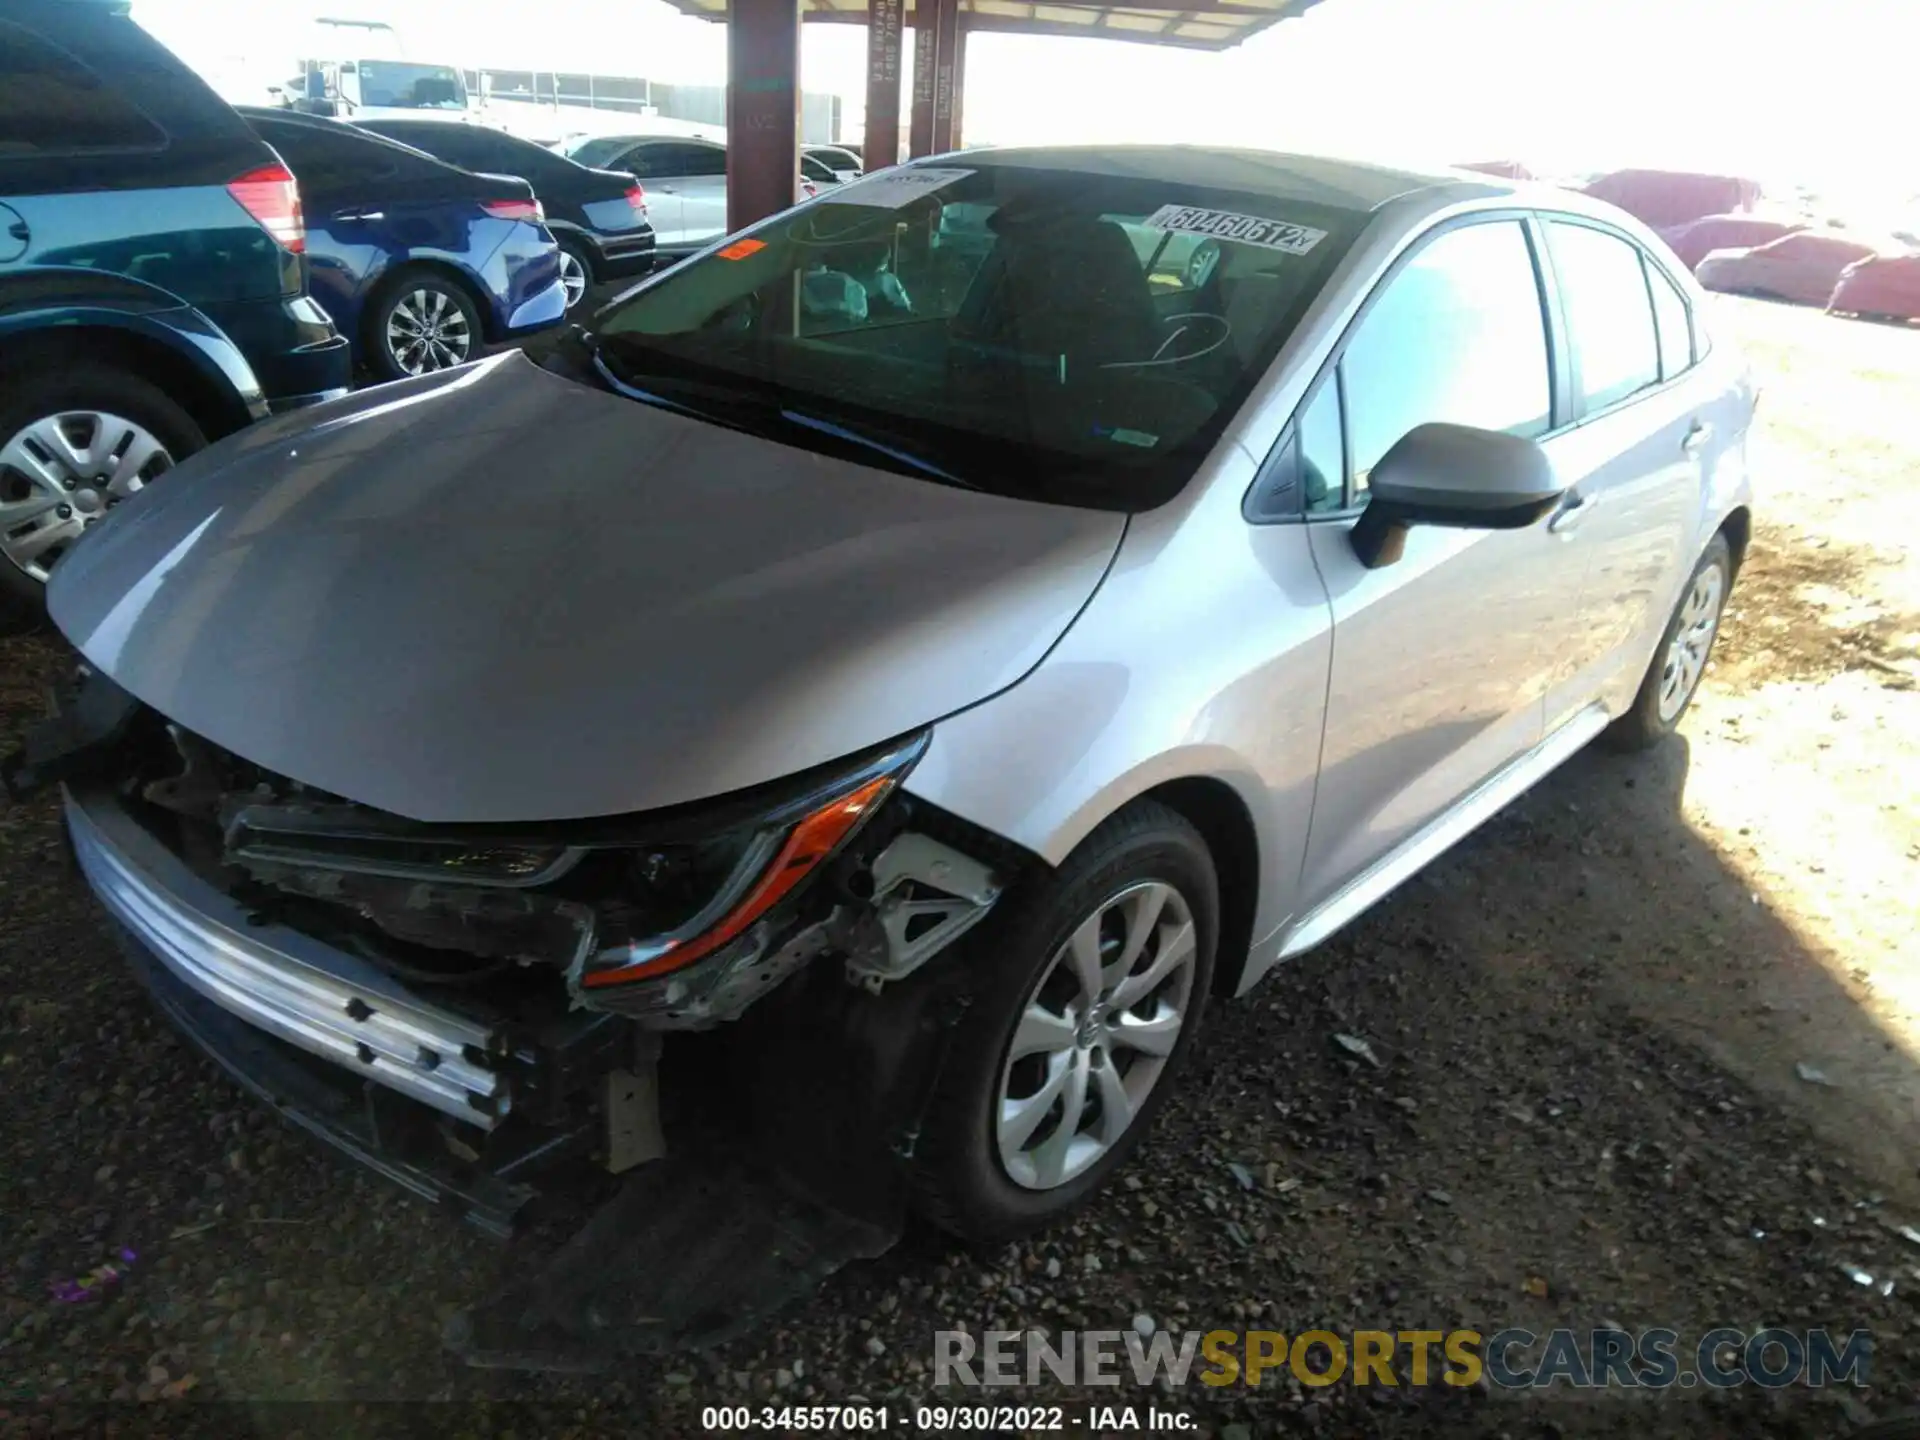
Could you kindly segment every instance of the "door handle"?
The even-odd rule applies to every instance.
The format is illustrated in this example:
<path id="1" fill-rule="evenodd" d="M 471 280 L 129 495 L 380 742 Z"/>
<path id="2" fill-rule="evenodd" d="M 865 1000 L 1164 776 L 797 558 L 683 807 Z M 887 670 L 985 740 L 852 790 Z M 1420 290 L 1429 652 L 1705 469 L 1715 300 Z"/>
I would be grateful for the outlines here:
<path id="1" fill-rule="evenodd" d="M 1584 494 L 1577 491 L 1569 494 L 1562 506 L 1549 521 L 1548 528 L 1551 533 L 1566 535 L 1574 531 L 1598 506 L 1600 497 L 1596 494 Z"/>
<path id="2" fill-rule="evenodd" d="M 8 228 L 8 235 L 13 239 L 24 244 L 30 240 L 30 230 L 25 220 L 13 222 Z"/>
<path id="3" fill-rule="evenodd" d="M 1711 440 L 1713 433 L 1713 427 L 1710 423 L 1696 419 L 1690 426 L 1682 443 L 1683 452 L 1690 456 L 1695 455 Z"/>

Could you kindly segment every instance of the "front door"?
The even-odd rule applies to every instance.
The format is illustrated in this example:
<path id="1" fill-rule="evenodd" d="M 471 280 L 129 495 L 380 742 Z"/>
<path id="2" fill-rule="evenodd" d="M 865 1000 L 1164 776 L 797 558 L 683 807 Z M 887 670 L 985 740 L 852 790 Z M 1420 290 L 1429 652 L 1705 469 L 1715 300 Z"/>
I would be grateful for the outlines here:
<path id="1" fill-rule="evenodd" d="M 1397 439 L 1422 423 L 1446 421 L 1539 438 L 1554 424 L 1549 345 L 1532 241 L 1521 220 L 1501 218 L 1445 227 L 1419 243 L 1382 284 L 1347 338 L 1336 369 L 1325 375 L 1301 416 L 1302 450 L 1317 449 L 1309 469 L 1328 478 L 1307 488 L 1311 545 L 1333 609 L 1334 642 L 1321 766 L 1301 884 L 1302 909 L 1323 902 L 1541 739 L 1552 624 L 1577 604 L 1582 575 L 1543 522 L 1516 532 L 1413 527 L 1399 561 L 1374 571 L 1362 566 L 1349 541 L 1372 468 Z"/>

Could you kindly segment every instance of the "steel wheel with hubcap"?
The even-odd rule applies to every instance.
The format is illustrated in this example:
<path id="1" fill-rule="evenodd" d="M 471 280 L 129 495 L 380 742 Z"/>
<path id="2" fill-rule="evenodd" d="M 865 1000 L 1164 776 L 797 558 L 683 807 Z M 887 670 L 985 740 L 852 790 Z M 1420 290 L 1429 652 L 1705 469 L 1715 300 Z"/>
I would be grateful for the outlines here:
<path id="1" fill-rule="evenodd" d="M 1029 875 L 982 925 L 934 963 L 969 997 L 919 1124 L 909 1171 L 920 1210 L 944 1229 L 979 1242 L 1013 1238 L 1064 1214 L 1097 1189 L 1137 1146 L 1199 1031 L 1212 978 L 1218 931 L 1218 882 L 1208 844 L 1185 816 L 1153 800 L 1140 800 L 1106 820 L 1059 867 Z"/>
<path id="2" fill-rule="evenodd" d="M 1056 953 L 1025 1006 L 1003 1069 L 995 1127 L 999 1156 L 1009 1178 L 1026 1188 L 1051 1189 L 1083 1173 L 1125 1136 L 1177 1043 L 1192 993 L 1197 941 L 1187 902 L 1167 883 L 1151 881 L 1132 885 L 1101 903 Z"/>
<path id="3" fill-rule="evenodd" d="M 1715 534 L 1682 591 L 1633 704 L 1605 732 L 1606 743 L 1616 750 L 1645 749 L 1674 732 L 1697 690 L 1708 664 L 1734 574 L 1733 554 L 1724 535 Z"/>
<path id="4" fill-rule="evenodd" d="M 1725 593 L 1724 572 L 1716 565 L 1697 571 L 1682 602 L 1678 621 L 1664 655 L 1658 713 L 1663 722 L 1671 723 L 1676 720 L 1694 692 L 1703 673 L 1717 631 Z"/>
<path id="5" fill-rule="evenodd" d="M 480 353 L 479 317 L 471 302 L 448 281 L 417 273 L 401 282 L 380 311 L 376 320 L 380 367 L 388 378 L 423 375 L 463 364 Z"/>
<path id="6" fill-rule="evenodd" d="M 207 443 L 197 423 L 160 389 L 139 376 L 76 353 L 35 372 L 15 371 L 0 379 L 0 585 L 37 606 L 44 603 L 44 586 L 61 557 L 102 517 Z"/>

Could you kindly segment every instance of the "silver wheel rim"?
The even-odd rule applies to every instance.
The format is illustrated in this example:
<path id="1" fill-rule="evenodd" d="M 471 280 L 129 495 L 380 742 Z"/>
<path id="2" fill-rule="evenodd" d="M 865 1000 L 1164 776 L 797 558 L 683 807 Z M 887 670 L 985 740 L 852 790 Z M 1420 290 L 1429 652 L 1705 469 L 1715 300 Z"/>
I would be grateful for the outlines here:
<path id="1" fill-rule="evenodd" d="M 89 410 L 63 411 L 32 422 L 13 435 L 0 450 L 0 554 L 29 577 L 42 583 L 65 550 L 114 506 L 174 465 L 165 445 L 143 426 L 115 414 Z"/>
<path id="2" fill-rule="evenodd" d="M 1683 601 L 1678 623 L 1664 656 L 1659 695 L 1659 717 L 1664 722 L 1672 722 L 1686 706 L 1703 673 L 1717 632 L 1725 591 L 1723 568 L 1716 564 L 1707 567 L 1695 576 Z"/>
<path id="3" fill-rule="evenodd" d="M 563 248 L 560 253 L 561 267 L 561 278 L 564 289 L 566 307 L 570 310 L 576 306 L 584 296 L 588 287 L 588 277 L 584 266 L 577 256 Z"/>
<path id="4" fill-rule="evenodd" d="M 1126 1134 L 1168 1062 L 1190 1009 L 1197 956 L 1197 938 L 1188 902 L 1171 885 L 1149 880 L 1123 889 L 1092 910 L 1054 955 L 1027 997 L 1002 1066 L 994 1119 L 995 1139 L 1004 1173 L 1017 1185 L 1034 1190 L 1053 1189 L 1076 1178 L 1106 1155 Z"/>
<path id="5" fill-rule="evenodd" d="M 418 375 L 462 364 L 468 359 L 474 342 L 471 327 L 461 307 L 443 290 L 422 286 L 402 296 L 391 311 L 386 327 L 386 345 L 396 365 L 407 374 Z"/>

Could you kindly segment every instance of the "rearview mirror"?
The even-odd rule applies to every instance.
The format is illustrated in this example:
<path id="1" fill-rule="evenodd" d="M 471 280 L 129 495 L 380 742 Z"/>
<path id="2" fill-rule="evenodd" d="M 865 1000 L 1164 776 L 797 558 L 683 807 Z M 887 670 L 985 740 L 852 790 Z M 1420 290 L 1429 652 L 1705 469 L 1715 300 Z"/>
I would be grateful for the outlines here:
<path id="1" fill-rule="evenodd" d="M 1427 423 L 1414 428 L 1391 447 L 1370 472 L 1368 502 L 1350 536 L 1359 560 L 1371 570 L 1395 563 L 1403 553 L 1406 531 L 1415 524 L 1474 529 L 1518 529 L 1533 524 L 1558 501 L 1565 491 L 1544 451 L 1534 441 L 1490 430 L 1445 423 Z"/>

